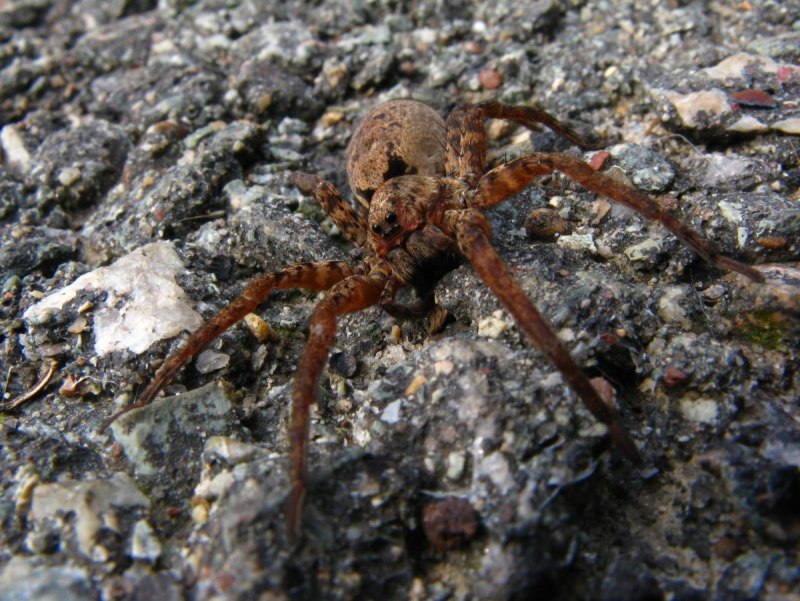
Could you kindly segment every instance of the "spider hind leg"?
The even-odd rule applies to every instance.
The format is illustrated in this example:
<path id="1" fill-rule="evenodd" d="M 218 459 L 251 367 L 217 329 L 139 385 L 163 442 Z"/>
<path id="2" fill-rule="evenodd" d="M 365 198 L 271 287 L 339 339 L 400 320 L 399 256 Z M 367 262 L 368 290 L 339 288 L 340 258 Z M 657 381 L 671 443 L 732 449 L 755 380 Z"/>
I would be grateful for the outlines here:
<path id="1" fill-rule="evenodd" d="M 460 211 L 449 211 L 445 217 L 451 229 L 455 234 L 460 248 L 484 283 L 488 286 L 513 316 L 518 326 L 538 349 L 558 368 L 568 385 L 575 391 L 592 414 L 607 426 L 611 437 L 631 461 L 638 465 L 643 463 L 640 452 L 622 425 L 615 409 L 604 402 L 596 389 L 573 360 L 549 323 L 528 298 L 511 275 L 504 261 L 499 257 L 489 241 L 490 229 L 488 222 L 481 212 L 473 209 Z"/>
<path id="2" fill-rule="evenodd" d="M 316 388 L 332 347 L 335 336 L 337 316 L 358 311 L 378 303 L 388 278 L 384 271 L 377 269 L 366 275 L 354 275 L 335 284 L 317 305 L 311 316 L 308 339 L 296 371 L 294 386 L 289 433 L 290 443 L 290 474 L 291 488 L 287 516 L 288 531 L 293 535 L 297 534 L 300 524 L 305 493 L 310 420 L 310 407 L 315 399 Z"/>
<path id="3" fill-rule="evenodd" d="M 150 403 L 164 386 L 168 384 L 179 370 L 229 328 L 253 311 L 264 301 L 272 290 L 279 289 L 301 288 L 311 290 L 325 290 L 353 274 L 354 270 L 348 263 L 341 261 L 323 261 L 325 262 L 298 264 L 280 271 L 261 275 L 250 282 L 239 296 L 191 334 L 181 347 L 167 358 L 158 370 L 152 381 L 139 396 L 136 402 L 118 411 L 104 421 L 100 429 L 105 429 L 122 415 L 134 409 L 140 408 Z"/>

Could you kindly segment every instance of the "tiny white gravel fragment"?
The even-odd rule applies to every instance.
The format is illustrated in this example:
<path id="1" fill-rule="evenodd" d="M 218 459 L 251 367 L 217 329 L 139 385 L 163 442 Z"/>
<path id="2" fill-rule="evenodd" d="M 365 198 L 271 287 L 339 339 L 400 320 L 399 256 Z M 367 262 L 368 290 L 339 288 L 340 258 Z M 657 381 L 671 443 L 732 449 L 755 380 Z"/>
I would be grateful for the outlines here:
<path id="1" fill-rule="evenodd" d="M 583 252 L 587 252 L 593 254 L 597 253 L 597 248 L 593 238 L 592 234 L 572 234 L 568 235 L 560 236 L 557 241 L 557 245 L 562 248 Z"/>
<path id="2" fill-rule="evenodd" d="M 399 421 L 400 421 L 400 412 L 402 405 L 402 399 L 398 399 L 386 405 L 381 415 L 381 420 L 391 425 L 393 425 Z"/>
<path id="3" fill-rule="evenodd" d="M 31 162 L 31 156 L 25 145 L 24 141 L 17 128 L 12 125 L 5 125 L 0 132 L 0 146 L 2 148 L 6 163 L 22 172 L 26 171 L 29 167 Z"/>
<path id="4" fill-rule="evenodd" d="M 716 423 L 719 413 L 719 407 L 717 402 L 711 399 L 691 399 L 685 398 L 680 400 L 680 409 L 685 418 L 693 422 L 703 424 L 712 424 Z"/>
<path id="5" fill-rule="evenodd" d="M 230 356 L 228 354 L 209 349 L 199 354 L 195 361 L 195 367 L 199 373 L 206 374 L 219 370 L 227 366 L 230 360 Z"/>
<path id="6" fill-rule="evenodd" d="M 510 324 L 495 313 L 495 314 L 480 321 L 478 325 L 478 335 L 494 339 L 498 338 L 509 329 Z"/>
<path id="7" fill-rule="evenodd" d="M 466 462 L 466 454 L 462 451 L 453 451 L 448 454 L 447 459 L 447 471 L 446 475 L 449 480 L 456 481 L 462 477 L 464 473 Z"/>
<path id="8" fill-rule="evenodd" d="M 136 522 L 134 526 L 131 543 L 131 557 L 134 559 L 144 560 L 154 564 L 160 557 L 162 553 L 162 546 L 149 523 L 143 519 Z"/>

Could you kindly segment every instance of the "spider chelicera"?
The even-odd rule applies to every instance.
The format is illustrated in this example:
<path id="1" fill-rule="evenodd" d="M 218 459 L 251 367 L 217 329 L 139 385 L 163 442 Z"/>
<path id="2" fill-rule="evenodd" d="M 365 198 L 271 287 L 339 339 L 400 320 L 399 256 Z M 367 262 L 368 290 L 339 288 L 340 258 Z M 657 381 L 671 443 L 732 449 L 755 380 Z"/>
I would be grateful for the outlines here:
<path id="1" fill-rule="evenodd" d="M 500 203 L 529 186 L 535 178 L 558 171 L 589 190 L 605 196 L 663 224 L 707 261 L 760 282 L 764 277 L 752 267 L 721 255 L 703 236 L 671 215 L 650 197 L 599 172 L 580 159 L 561 153 L 530 153 L 487 171 L 486 119 L 505 119 L 538 131 L 543 125 L 583 149 L 587 145 L 570 128 L 540 109 L 491 102 L 457 107 L 444 121 L 432 108 L 413 100 L 395 100 L 378 106 L 359 124 L 347 150 L 348 182 L 358 203 L 352 207 L 331 184 L 312 174 L 294 174 L 294 183 L 303 193 L 312 194 L 344 235 L 362 251 L 360 259 L 299 264 L 255 278 L 238 297 L 189 337 L 182 347 L 167 358 L 139 399 L 107 420 L 106 425 L 127 411 L 148 404 L 183 365 L 264 301 L 273 289 L 299 288 L 327 292 L 311 314 L 308 340 L 295 375 L 289 437 L 291 489 L 287 517 L 289 532 L 298 531 L 305 492 L 310 405 L 334 341 L 337 316 L 377 305 L 399 319 L 416 318 L 442 311 L 434 301 L 433 290 L 439 280 L 465 259 L 513 316 L 517 324 L 535 346 L 552 361 L 592 414 L 607 426 L 610 436 L 632 462 L 641 463 L 641 454 L 619 421 L 615 409 L 603 399 L 558 339 L 552 327 L 529 300 L 491 244 L 491 226 L 482 211 Z M 410 290 L 414 293 L 400 300 L 400 290 Z"/>

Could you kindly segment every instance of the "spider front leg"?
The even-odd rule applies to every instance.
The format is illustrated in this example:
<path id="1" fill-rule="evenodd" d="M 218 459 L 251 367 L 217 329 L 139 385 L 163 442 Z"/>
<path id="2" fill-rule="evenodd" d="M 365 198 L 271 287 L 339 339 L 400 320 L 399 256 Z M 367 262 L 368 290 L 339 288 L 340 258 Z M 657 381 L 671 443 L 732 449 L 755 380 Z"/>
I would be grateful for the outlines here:
<path id="1" fill-rule="evenodd" d="M 479 211 L 472 209 L 447 211 L 445 215 L 445 225 L 450 232 L 454 233 L 461 251 L 481 278 L 491 289 L 513 316 L 518 326 L 528 337 L 537 349 L 547 356 L 559 370 L 569 386 L 575 391 L 593 415 L 607 426 L 611 437 L 634 463 L 642 464 L 641 455 L 621 424 L 614 409 L 602 400 L 594 387 L 574 361 L 561 343 L 552 327 L 527 297 L 510 273 L 506 265 L 493 248 L 489 240 L 491 231 L 488 221 Z"/>
<path id="2" fill-rule="evenodd" d="M 679 239 L 692 248 L 705 260 L 724 269 L 738 272 L 757 282 L 764 282 L 764 275 L 752 267 L 720 254 L 713 244 L 695 230 L 673 216 L 656 201 L 645 194 L 596 171 L 584 161 L 568 155 L 557 153 L 535 153 L 511 161 L 492 170 L 483 176 L 467 199 L 468 206 L 475 208 L 488 208 L 523 190 L 537 177 L 557 171 L 561 172 L 574 181 L 589 190 L 607 197 L 636 211 L 645 217 L 659 222 L 675 234 Z"/>
<path id="3" fill-rule="evenodd" d="M 292 405 L 289 435 L 290 443 L 290 475 L 291 489 L 287 514 L 287 527 L 291 535 L 297 534 L 302 514 L 302 507 L 306 489 L 307 453 L 309 434 L 309 416 L 310 406 L 314 402 L 316 389 L 320 376 L 328 358 L 335 337 L 337 316 L 358 311 L 378 303 L 389 276 L 381 269 L 377 269 L 366 275 L 355 275 L 335 285 L 317 306 L 312 314 L 309 329 L 309 336 L 296 373 Z"/>
<path id="4" fill-rule="evenodd" d="M 261 275 L 249 283 L 240 296 L 215 315 L 188 338 L 181 348 L 169 356 L 158 370 L 153 380 L 139 397 L 136 402 L 118 411 L 104 421 L 101 428 L 104 429 L 122 415 L 132 410 L 149 404 L 163 387 L 173 378 L 176 372 L 224 332 L 258 307 L 273 289 L 283 289 L 300 288 L 318 291 L 327 289 L 344 279 L 353 275 L 355 271 L 348 263 L 341 261 L 328 261 L 316 263 L 299 264 L 278 272 Z"/>

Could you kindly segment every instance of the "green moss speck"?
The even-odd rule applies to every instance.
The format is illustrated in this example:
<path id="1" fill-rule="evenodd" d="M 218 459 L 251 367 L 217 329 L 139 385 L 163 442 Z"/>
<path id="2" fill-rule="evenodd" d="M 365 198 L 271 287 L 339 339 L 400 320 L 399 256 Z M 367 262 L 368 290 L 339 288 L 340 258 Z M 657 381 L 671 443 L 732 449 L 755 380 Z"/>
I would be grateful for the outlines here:
<path id="1" fill-rule="evenodd" d="M 743 333 L 746 339 L 752 343 L 766 349 L 775 350 L 781 348 L 787 340 L 789 333 L 789 327 L 786 316 L 780 313 L 772 311 L 755 311 L 747 316 L 744 322 Z"/>

